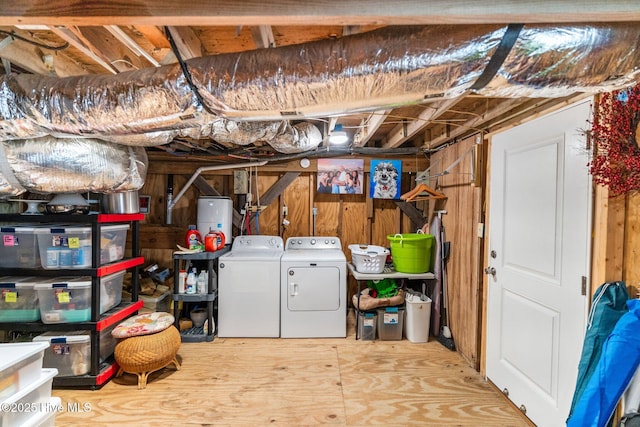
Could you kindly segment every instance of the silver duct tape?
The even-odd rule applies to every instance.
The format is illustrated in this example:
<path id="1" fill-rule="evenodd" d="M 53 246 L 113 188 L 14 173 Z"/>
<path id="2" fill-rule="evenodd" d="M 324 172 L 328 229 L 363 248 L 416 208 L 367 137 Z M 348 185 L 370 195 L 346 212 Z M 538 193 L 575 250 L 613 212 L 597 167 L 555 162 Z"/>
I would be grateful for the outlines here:
<path id="1" fill-rule="evenodd" d="M 548 25 L 532 27 L 525 25 L 509 55 L 493 80 L 485 89 L 479 91 L 481 95 L 500 97 L 562 97 L 578 92 L 593 93 L 611 91 L 635 84 L 640 75 L 640 25 L 632 23 L 598 24 L 556 27 Z"/>
<path id="2" fill-rule="evenodd" d="M 39 138 L 39 139 L 5 142 L 3 144 L 7 161 L 20 184 L 30 192 L 39 193 L 84 192 L 88 191 L 106 193 L 139 189 L 143 186 L 146 175 L 148 161 L 145 149 L 141 147 L 128 147 L 93 139 L 73 138 L 64 139 L 50 138 Z"/>

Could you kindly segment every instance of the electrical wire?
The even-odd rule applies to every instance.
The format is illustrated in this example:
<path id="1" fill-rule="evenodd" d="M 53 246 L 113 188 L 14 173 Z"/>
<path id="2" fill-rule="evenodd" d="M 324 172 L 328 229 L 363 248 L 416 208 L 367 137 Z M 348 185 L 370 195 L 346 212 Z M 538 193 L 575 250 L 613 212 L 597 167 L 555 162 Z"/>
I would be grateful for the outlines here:
<path id="1" fill-rule="evenodd" d="M 165 26 L 165 35 L 170 44 L 172 50 L 181 68 L 187 82 L 189 86 L 194 93 L 198 101 L 199 105 L 203 108 L 209 113 L 216 115 L 216 112 L 210 111 L 207 105 L 204 101 L 202 96 L 198 88 L 194 82 L 191 74 L 186 63 L 183 59 L 181 54 L 169 29 L 170 28 Z"/>
<path id="2" fill-rule="evenodd" d="M 53 46 L 38 42 L 19 35 L 12 31 L 0 30 L 0 34 L 6 35 L 14 39 L 17 39 L 41 48 L 43 49 L 56 51 L 63 50 L 69 47 L 68 41 L 61 45 Z"/>

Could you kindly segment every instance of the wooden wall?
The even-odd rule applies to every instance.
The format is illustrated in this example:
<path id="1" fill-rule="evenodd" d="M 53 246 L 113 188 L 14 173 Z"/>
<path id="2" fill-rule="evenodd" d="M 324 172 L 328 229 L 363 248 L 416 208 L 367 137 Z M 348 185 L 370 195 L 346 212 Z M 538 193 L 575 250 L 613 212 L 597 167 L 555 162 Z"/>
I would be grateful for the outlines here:
<path id="1" fill-rule="evenodd" d="M 438 190 L 446 195 L 447 199 L 435 204 L 436 208 L 447 210 L 442 219 L 445 230 L 445 241 L 450 241 L 450 254 L 447 264 L 448 314 L 450 327 L 457 350 L 471 366 L 480 369 L 482 297 L 482 281 L 480 276 L 483 240 L 478 234 L 478 225 L 483 222 L 483 192 L 482 187 L 481 146 L 476 144 L 476 138 L 472 137 L 459 142 L 434 154 L 431 158 L 431 175 L 438 174 L 450 167 L 448 174 L 438 178 Z M 436 188 L 436 183 L 432 178 L 431 186 Z M 457 165 L 450 166 L 462 158 Z"/>
<path id="2" fill-rule="evenodd" d="M 394 201 L 368 198 L 368 175 L 370 158 L 363 156 L 365 166 L 365 177 L 362 195 L 342 195 L 320 194 L 316 193 L 317 163 L 314 159 L 307 169 L 302 168 L 297 160 L 275 164 L 268 164 L 252 170 L 251 185 L 254 201 L 261 197 L 287 173 L 300 173 L 280 195 L 259 214 L 258 223 L 260 234 L 281 236 L 285 239 L 292 236 L 313 235 L 314 225 L 313 211 L 316 207 L 315 226 L 315 235 L 339 236 L 345 253 L 350 260 L 349 244 L 364 243 L 388 246 L 387 234 L 414 232 L 423 224 L 415 225 L 403 214 Z M 150 154 L 149 171 L 144 185 L 139 194 L 151 196 L 150 211 L 141 225 L 141 246 L 146 265 L 153 263 L 172 268 L 172 252 L 177 249 L 176 244 L 184 245 L 184 237 L 189 224 L 197 224 L 197 201 L 202 183 L 189 187 L 173 208 L 171 225 L 167 225 L 166 197 L 169 178 L 173 179 L 173 193 L 174 197 L 184 188 L 185 184 L 198 168 L 211 165 L 211 159 L 194 157 L 187 159 L 156 153 Z M 206 183 L 222 195 L 229 196 L 233 199 L 235 209 L 239 211 L 239 196 L 233 193 L 233 169 L 201 173 Z M 426 158 L 421 154 L 416 156 L 395 156 L 389 158 L 403 160 L 402 192 L 406 192 L 415 186 L 415 174 L 425 169 L 428 165 Z M 283 227 L 283 206 L 287 206 L 289 226 Z M 255 222 L 251 222 L 252 233 L 256 232 Z M 232 234 L 237 235 L 240 230 L 235 226 Z M 356 283 L 350 278 L 352 293 Z"/>
<path id="3" fill-rule="evenodd" d="M 640 287 L 640 193 L 636 192 L 609 198 L 606 190 L 598 187 L 596 193 L 593 253 L 593 268 L 592 295 L 601 283 L 615 281 L 625 281 L 631 297 L 635 298 Z"/>

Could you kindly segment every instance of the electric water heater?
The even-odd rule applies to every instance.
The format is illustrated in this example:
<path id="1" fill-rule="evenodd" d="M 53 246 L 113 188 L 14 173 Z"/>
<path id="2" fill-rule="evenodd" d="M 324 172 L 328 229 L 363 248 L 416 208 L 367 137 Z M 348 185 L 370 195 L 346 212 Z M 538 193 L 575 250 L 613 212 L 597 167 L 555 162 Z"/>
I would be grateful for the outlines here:
<path id="1" fill-rule="evenodd" d="M 233 203 L 230 197 L 222 196 L 203 196 L 198 198 L 197 215 L 197 229 L 203 237 L 211 230 L 221 231 L 225 236 L 225 245 L 232 244 L 232 235 Z"/>

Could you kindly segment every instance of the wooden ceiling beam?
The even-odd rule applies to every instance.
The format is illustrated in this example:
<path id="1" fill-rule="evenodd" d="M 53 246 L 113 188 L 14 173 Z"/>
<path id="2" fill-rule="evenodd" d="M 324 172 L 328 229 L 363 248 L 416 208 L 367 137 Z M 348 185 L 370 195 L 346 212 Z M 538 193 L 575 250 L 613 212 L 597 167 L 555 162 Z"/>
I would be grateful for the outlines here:
<path id="1" fill-rule="evenodd" d="M 35 74 L 49 75 L 54 74 L 59 77 L 66 77 L 72 75 L 82 75 L 87 74 L 87 71 L 75 62 L 69 59 L 64 52 L 58 52 L 53 54 L 53 70 L 45 62 L 45 58 L 51 51 L 38 47 L 20 40 L 9 40 L 0 46 L 0 57 L 7 60 L 14 65 L 22 69 Z M 17 34 L 28 38 L 28 34 L 20 32 Z"/>
<path id="2" fill-rule="evenodd" d="M 273 34 L 272 27 L 268 25 L 261 25 L 259 26 L 255 26 L 251 28 L 251 31 L 254 42 L 256 44 L 256 48 L 260 49 L 265 48 L 272 48 L 276 46 L 275 39 Z"/>
<path id="3" fill-rule="evenodd" d="M 384 148 L 396 148 L 415 136 L 429 125 L 431 121 L 435 120 L 443 114 L 449 109 L 463 100 L 465 96 L 463 95 L 456 98 L 441 101 L 435 104 L 429 104 L 416 119 L 405 120 L 394 128 L 386 137 L 386 141 L 383 145 Z"/>
<path id="4" fill-rule="evenodd" d="M 204 51 L 202 44 L 192 29 L 187 27 L 168 26 L 168 29 L 181 55 L 183 60 L 187 60 L 193 58 L 202 56 Z"/>
<path id="5" fill-rule="evenodd" d="M 354 136 L 354 141 L 353 145 L 356 147 L 361 147 L 367 144 L 367 143 L 386 119 L 391 111 L 390 109 L 386 110 L 379 110 L 370 114 L 364 119 L 361 122 L 358 130 Z"/>
<path id="6" fill-rule="evenodd" d="M 160 65 L 154 58 L 139 45 L 118 26 L 114 25 L 109 25 L 104 27 L 108 31 L 138 57 L 143 56 L 152 66 L 159 67 Z"/>
<path id="7" fill-rule="evenodd" d="M 32 24 L 63 25 L 174 25 L 178 26 L 189 25 L 209 26 L 214 25 L 319 25 L 383 25 L 420 24 L 541 23 L 640 21 L 640 3 L 635 0 L 582 0 L 577 8 L 574 0 L 547 0 L 520 2 L 509 0 L 484 0 L 457 2 L 446 0 L 432 0 L 425 2 L 410 0 L 355 0 L 346 2 L 334 0 L 296 1 L 278 0 L 267 2 L 220 0 L 212 8 L 209 2 L 190 0 L 178 2 L 174 0 L 139 0 L 135 2 L 116 2 L 105 0 L 86 2 L 62 0 L 19 0 L 0 2 L 0 25 Z"/>
<path id="8" fill-rule="evenodd" d="M 423 146 L 430 149 L 436 148 L 441 145 L 464 134 L 480 131 L 483 126 L 491 120 L 505 113 L 522 103 L 522 100 L 518 99 L 509 99 L 501 103 L 496 107 L 480 115 L 478 115 L 458 126 L 454 127 L 448 127 L 448 132 L 431 139 L 425 134 L 425 142 Z"/>
<path id="9" fill-rule="evenodd" d="M 103 54 L 82 36 L 79 37 L 79 31 L 62 26 L 51 26 L 50 30 L 74 47 L 79 50 L 85 55 L 101 66 L 106 70 L 113 74 L 117 74 L 118 70 L 111 64 L 111 60 L 103 55 Z"/>

